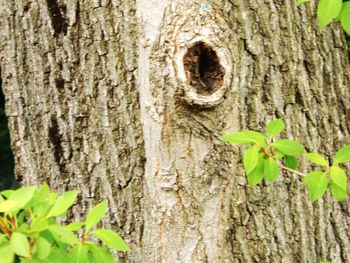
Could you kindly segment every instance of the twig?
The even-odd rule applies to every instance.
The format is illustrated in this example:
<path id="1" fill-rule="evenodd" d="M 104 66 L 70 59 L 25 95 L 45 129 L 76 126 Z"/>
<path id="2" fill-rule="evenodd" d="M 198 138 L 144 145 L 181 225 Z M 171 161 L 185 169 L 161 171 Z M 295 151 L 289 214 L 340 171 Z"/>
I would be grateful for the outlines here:
<path id="1" fill-rule="evenodd" d="M 280 164 L 279 166 L 283 169 L 291 172 L 304 177 L 305 176 L 307 175 L 305 174 L 300 172 L 292 169 Z"/>

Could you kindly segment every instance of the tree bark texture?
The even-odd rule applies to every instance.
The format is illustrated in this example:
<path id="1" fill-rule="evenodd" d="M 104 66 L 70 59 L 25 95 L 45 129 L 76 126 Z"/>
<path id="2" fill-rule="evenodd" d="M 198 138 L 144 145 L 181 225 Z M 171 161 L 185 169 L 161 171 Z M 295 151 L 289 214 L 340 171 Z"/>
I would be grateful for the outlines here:
<path id="1" fill-rule="evenodd" d="M 265 183 L 255 188 L 248 188 L 241 161 L 242 151 L 222 142 L 217 138 L 226 132 L 247 129 L 261 130 L 266 122 L 277 117 L 285 119 L 287 126 L 285 134 L 302 142 L 307 150 L 331 154 L 349 141 L 350 117 L 349 69 L 343 32 L 336 24 L 320 30 L 315 17 L 316 2 L 296 7 L 294 0 L 215 0 L 210 1 L 150 0 L 4 0 L 0 7 L 0 64 L 16 166 L 16 175 L 26 184 L 38 184 L 46 182 L 56 190 L 79 189 L 82 193 L 71 217 L 80 221 L 88 209 L 104 198 L 108 198 L 111 209 L 103 224 L 119 231 L 133 249 L 130 253 L 118 256 L 120 262 L 168 263 L 217 262 L 350 262 L 350 202 L 337 203 L 328 195 L 312 205 L 301 177 L 286 173 L 273 185 Z M 310 168 L 302 163 L 304 169 Z"/>

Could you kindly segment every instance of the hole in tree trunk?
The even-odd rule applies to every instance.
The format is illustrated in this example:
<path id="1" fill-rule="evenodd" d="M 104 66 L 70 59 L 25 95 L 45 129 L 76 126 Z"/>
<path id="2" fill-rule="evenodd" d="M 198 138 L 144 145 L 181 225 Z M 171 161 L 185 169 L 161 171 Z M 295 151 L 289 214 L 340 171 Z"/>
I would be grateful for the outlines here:
<path id="1" fill-rule="evenodd" d="M 220 64 L 219 58 L 214 50 L 207 44 L 203 42 L 198 42 L 189 47 L 183 59 L 184 66 L 186 74 L 188 80 L 190 85 L 195 88 L 198 94 L 203 95 L 211 95 L 216 91 L 222 86 L 225 72 L 224 68 Z"/>

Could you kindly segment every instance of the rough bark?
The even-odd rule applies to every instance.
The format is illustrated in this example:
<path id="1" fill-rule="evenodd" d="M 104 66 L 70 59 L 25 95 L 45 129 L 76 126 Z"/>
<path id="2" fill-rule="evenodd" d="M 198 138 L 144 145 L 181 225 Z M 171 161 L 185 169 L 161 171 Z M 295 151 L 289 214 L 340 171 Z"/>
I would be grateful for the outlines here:
<path id="1" fill-rule="evenodd" d="M 47 182 L 55 189 L 62 190 L 77 188 L 81 190 L 81 197 L 74 211 L 74 219 L 80 219 L 88 208 L 103 198 L 108 198 L 111 206 L 109 217 L 103 224 L 117 229 L 132 247 L 132 252 L 119 258 L 123 262 L 316 262 L 323 260 L 330 262 L 350 262 L 350 208 L 348 202 L 338 203 L 328 195 L 313 205 L 309 199 L 299 176 L 286 174 L 275 184 L 264 184 L 253 189 L 248 187 L 241 163 L 241 150 L 219 141 L 218 136 L 226 132 L 244 129 L 261 129 L 267 121 L 277 117 L 285 118 L 287 124 L 286 135 L 296 138 L 306 146 L 307 150 L 330 154 L 349 141 L 349 67 L 343 33 L 335 24 L 321 31 L 315 22 L 315 2 L 297 8 L 293 0 L 279 1 L 275 0 L 185 1 L 143 0 L 119 1 L 49 0 L 45 1 L 7 0 L 0 7 L 0 64 L 16 164 L 16 175 L 26 184 Z M 208 67 L 200 63 L 208 60 Z"/>

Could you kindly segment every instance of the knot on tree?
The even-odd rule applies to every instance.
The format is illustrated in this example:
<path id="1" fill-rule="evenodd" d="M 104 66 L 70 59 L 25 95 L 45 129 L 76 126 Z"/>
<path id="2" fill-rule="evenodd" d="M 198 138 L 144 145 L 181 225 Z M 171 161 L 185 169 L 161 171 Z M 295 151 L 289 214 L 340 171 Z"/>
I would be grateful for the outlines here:
<path id="1" fill-rule="evenodd" d="M 233 73 L 232 56 L 231 52 L 224 44 L 215 38 L 197 37 L 189 41 L 187 40 L 179 42 L 175 59 L 177 78 L 180 82 L 179 97 L 189 105 L 196 106 L 203 108 L 208 108 L 216 106 L 224 100 L 226 91 L 230 88 Z"/>
<path id="2" fill-rule="evenodd" d="M 207 44 L 201 41 L 195 43 L 189 47 L 183 58 L 183 63 L 187 79 L 190 85 L 196 90 L 197 94 L 202 95 L 211 95 L 221 87 L 223 83 L 225 72 L 224 66 L 221 66 L 219 58 L 214 50 Z"/>

